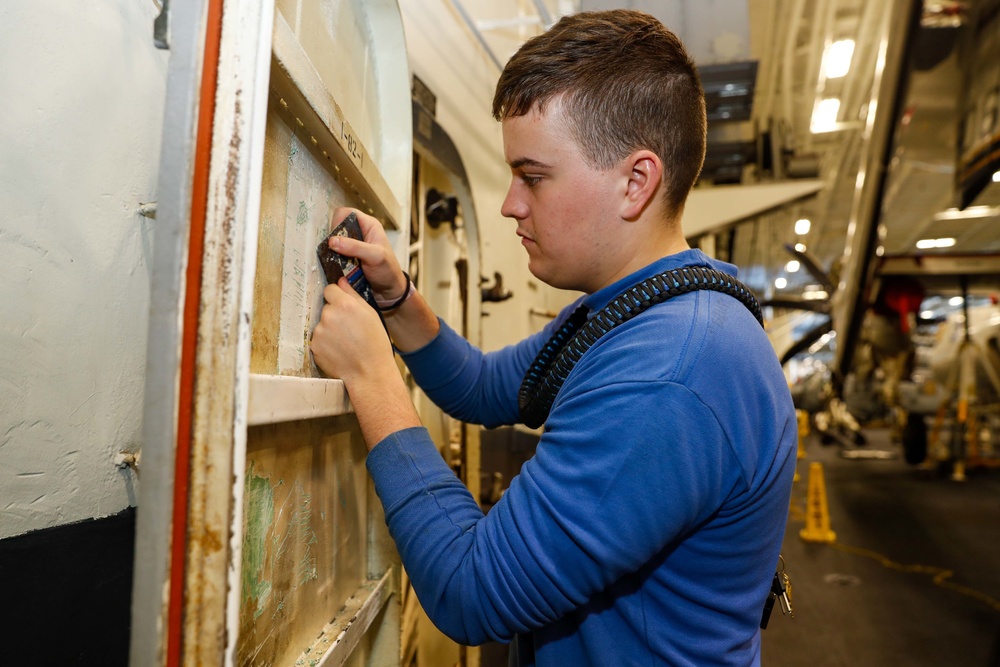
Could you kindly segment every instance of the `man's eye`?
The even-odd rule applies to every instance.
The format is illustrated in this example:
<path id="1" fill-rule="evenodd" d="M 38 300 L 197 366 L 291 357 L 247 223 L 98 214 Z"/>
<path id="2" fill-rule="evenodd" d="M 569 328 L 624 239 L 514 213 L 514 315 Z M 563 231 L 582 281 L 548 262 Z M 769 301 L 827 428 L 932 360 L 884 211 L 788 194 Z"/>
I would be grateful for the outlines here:
<path id="1" fill-rule="evenodd" d="M 535 187 L 540 181 L 542 177 L 525 175 L 522 177 L 522 181 L 529 187 Z"/>

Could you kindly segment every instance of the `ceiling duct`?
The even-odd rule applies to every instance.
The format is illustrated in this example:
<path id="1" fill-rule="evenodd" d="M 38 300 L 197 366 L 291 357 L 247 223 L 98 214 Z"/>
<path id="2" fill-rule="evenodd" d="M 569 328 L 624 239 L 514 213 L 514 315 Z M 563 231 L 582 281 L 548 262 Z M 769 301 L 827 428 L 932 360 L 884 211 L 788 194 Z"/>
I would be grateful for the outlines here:
<path id="1" fill-rule="evenodd" d="M 752 108 L 758 67 L 756 60 L 744 62 L 699 66 L 698 70 L 705 93 L 708 128 L 705 164 L 702 171 L 701 180 L 716 185 L 741 183 L 745 165 L 757 162 L 758 156 L 756 130 L 751 120 Z"/>

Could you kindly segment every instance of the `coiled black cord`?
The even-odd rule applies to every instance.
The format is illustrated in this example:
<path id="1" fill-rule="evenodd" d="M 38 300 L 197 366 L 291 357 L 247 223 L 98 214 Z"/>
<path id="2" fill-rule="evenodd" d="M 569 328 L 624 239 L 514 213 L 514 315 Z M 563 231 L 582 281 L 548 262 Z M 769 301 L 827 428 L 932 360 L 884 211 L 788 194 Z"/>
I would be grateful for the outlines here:
<path id="1" fill-rule="evenodd" d="M 679 295 L 698 290 L 718 291 L 733 296 L 746 306 L 763 327 L 763 321 L 760 306 L 750 289 L 730 275 L 707 267 L 696 266 L 679 268 L 656 275 L 637 284 L 616 297 L 587 321 L 588 307 L 580 306 L 544 345 L 527 371 L 520 387 L 518 398 L 520 416 L 523 423 L 532 429 L 541 426 L 547 418 L 560 388 L 579 359 L 601 336 L 652 306 Z"/>

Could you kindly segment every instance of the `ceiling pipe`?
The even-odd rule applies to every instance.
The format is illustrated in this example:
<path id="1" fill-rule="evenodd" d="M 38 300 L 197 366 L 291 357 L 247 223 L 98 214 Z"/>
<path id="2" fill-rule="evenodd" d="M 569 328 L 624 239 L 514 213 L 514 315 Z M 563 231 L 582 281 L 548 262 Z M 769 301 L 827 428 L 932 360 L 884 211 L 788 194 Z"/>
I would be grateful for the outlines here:
<path id="1" fill-rule="evenodd" d="M 878 55 L 878 47 L 865 49 L 864 45 L 878 43 L 879 37 L 876 33 L 879 24 L 878 17 L 879 3 L 864 3 L 855 36 L 856 46 L 851 67 L 855 72 L 874 72 Z M 841 95 L 842 103 L 842 109 L 852 114 L 851 120 L 857 119 L 862 104 L 864 93 L 863 86 L 865 82 L 860 76 L 848 76 Z"/>
<path id="2" fill-rule="evenodd" d="M 775 98 L 777 94 L 777 76 L 780 59 L 775 57 L 777 38 L 780 33 L 777 6 L 782 0 L 771 0 L 767 5 L 766 34 L 761 38 L 757 38 L 767 47 L 757 50 L 763 54 L 760 58 L 761 62 L 766 63 L 766 69 L 762 67 L 758 81 L 757 91 L 756 118 L 759 126 L 766 126 L 774 114 Z M 782 21 L 789 20 L 782 17 Z M 783 16 L 788 13 L 782 12 Z"/>
<path id="3" fill-rule="evenodd" d="M 543 1 L 544 0 L 533 0 L 537 13 L 541 20 L 544 29 L 546 30 L 553 25 L 552 17 Z"/>
<path id="4" fill-rule="evenodd" d="M 804 0 L 794 0 L 793 6 L 790 13 L 790 27 L 787 33 L 783 54 L 773 53 L 772 57 L 781 62 L 783 101 L 783 118 L 792 128 L 796 126 L 794 114 L 794 69 L 796 60 L 795 55 L 798 35 L 805 4 Z M 775 156 L 775 164 L 781 164 L 780 156 Z"/>
<path id="5" fill-rule="evenodd" d="M 476 24 L 471 18 L 464 6 L 461 0 L 450 0 L 453 7 L 460 16 L 477 41 L 490 59 L 499 71 L 503 71 L 503 66 L 485 39 L 482 33 Z"/>

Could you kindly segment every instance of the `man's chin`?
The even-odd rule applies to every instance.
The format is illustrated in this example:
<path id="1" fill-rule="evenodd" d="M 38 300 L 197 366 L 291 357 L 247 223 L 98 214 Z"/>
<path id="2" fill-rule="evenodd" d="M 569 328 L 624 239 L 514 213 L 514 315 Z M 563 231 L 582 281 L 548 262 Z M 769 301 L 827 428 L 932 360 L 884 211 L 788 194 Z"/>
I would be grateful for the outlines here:
<path id="1" fill-rule="evenodd" d="M 536 262 L 529 261 L 528 270 L 535 278 L 549 286 L 558 289 L 582 291 L 573 282 L 565 277 L 561 277 L 557 275 L 553 275 L 551 271 L 546 271 L 544 266 L 539 266 Z"/>

